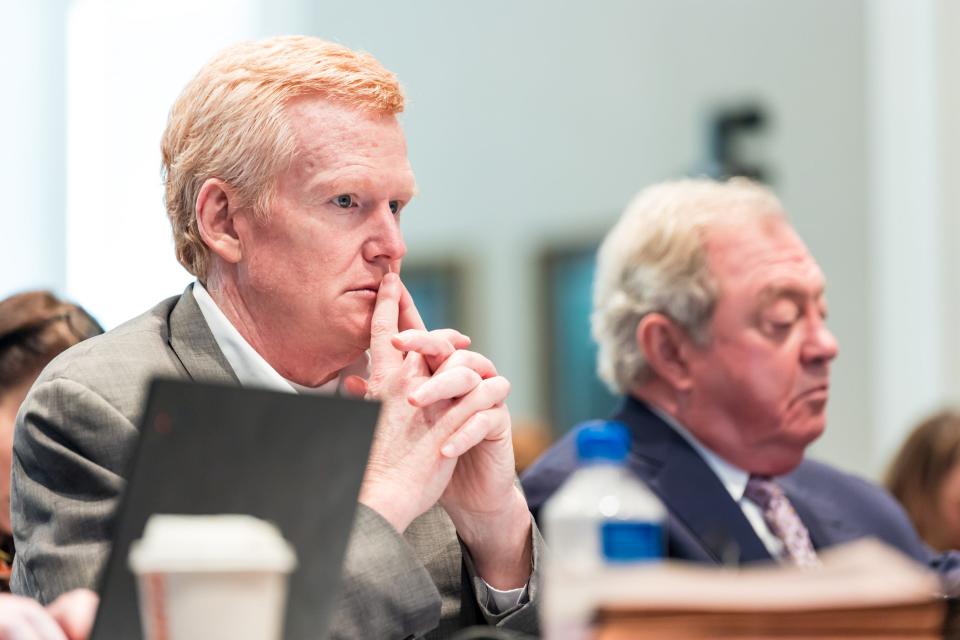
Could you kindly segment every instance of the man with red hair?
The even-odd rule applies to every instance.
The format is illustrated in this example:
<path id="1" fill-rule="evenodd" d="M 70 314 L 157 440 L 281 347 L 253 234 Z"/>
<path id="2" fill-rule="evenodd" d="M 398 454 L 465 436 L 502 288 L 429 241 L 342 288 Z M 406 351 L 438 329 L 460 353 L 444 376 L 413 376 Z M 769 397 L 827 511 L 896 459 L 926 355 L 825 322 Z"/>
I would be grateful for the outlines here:
<path id="1" fill-rule="evenodd" d="M 529 631 L 536 629 L 535 582 L 531 579 L 540 540 L 515 479 L 510 417 L 504 403 L 511 387 L 486 357 L 466 349 L 470 340 L 454 330 L 426 331 L 398 275 L 406 249 L 399 225 L 402 211 L 417 192 L 398 118 L 404 99 L 395 77 L 371 56 L 311 37 L 282 37 L 230 47 L 208 63 L 188 85 L 172 109 L 162 144 L 167 208 L 179 261 L 198 279 L 180 296 L 166 300 L 145 314 L 59 358 L 46 369 L 28 397 L 17 428 L 13 504 L 17 552 L 13 588 L 47 602 L 67 589 L 95 585 L 108 553 L 110 523 L 121 491 L 148 380 L 159 375 L 299 392 L 364 394 L 383 403 L 345 564 L 343 586 L 333 622 L 334 637 L 444 637 L 465 624 L 484 622 Z"/>

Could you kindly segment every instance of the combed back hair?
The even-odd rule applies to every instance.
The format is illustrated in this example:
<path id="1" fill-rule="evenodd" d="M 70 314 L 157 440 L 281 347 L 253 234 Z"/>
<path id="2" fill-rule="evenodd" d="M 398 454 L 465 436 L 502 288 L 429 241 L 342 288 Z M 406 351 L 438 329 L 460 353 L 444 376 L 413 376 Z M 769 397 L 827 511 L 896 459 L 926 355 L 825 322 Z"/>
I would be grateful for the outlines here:
<path id="1" fill-rule="evenodd" d="M 204 281 L 210 255 L 200 236 L 194 207 L 201 187 L 208 178 L 219 178 L 234 188 L 241 207 L 250 206 L 262 220 L 269 210 L 277 175 L 288 166 L 298 148 L 285 116 L 285 106 L 298 96 L 315 95 L 347 107 L 376 114 L 397 114 L 403 111 L 404 96 L 397 78 L 370 55 L 313 37 L 283 36 L 260 41 L 240 43 L 224 50 L 202 68 L 183 91 L 171 109 L 162 141 L 162 168 L 165 184 L 165 202 L 173 233 L 177 259 L 191 273 Z"/>
<path id="2" fill-rule="evenodd" d="M 950 473 L 960 461 L 960 414 L 955 410 L 944 410 L 927 418 L 915 427 L 891 462 L 885 477 L 885 486 L 903 506 L 918 533 L 930 546 L 942 551 L 951 549 L 957 537 L 957 532 L 949 532 L 940 511 L 939 503 L 944 483 Z"/>
<path id="3" fill-rule="evenodd" d="M 32 291 L 18 294 L 0 301 L 0 393 L 31 379 L 58 354 L 83 340 L 103 332 L 99 324 L 80 307 L 60 300 L 48 291 Z"/>
<path id="4" fill-rule="evenodd" d="M 702 179 L 686 179 L 653 185 L 636 196 L 607 235 L 600 247 L 594 288 L 593 335 L 599 347 L 597 372 L 614 393 L 627 393 L 653 375 L 636 339 L 636 329 L 641 319 L 649 313 L 660 313 L 670 318 L 700 344 L 708 342 L 708 326 L 718 294 L 717 285 L 708 268 L 704 234 L 714 226 L 750 223 L 772 217 L 784 218 L 783 207 L 771 191 L 757 183 L 740 177 L 724 182 Z"/>

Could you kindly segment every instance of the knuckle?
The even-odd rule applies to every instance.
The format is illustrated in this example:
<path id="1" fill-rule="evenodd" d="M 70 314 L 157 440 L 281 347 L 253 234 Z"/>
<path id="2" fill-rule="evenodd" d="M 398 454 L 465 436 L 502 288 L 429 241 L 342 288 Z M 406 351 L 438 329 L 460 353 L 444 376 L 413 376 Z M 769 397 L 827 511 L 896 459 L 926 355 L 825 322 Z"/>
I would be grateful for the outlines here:
<path id="1" fill-rule="evenodd" d="M 441 366 L 443 369 L 448 370 L 455 368 L 464 366 L 462 351 L 452 350 L 444 360 Z"/>
<path id="2" fill-rule="evenodd" d="M 371 323 L 371 336 L 377 338 L 383 338 L 393 333 L 390 328 L 389 323 L 381 319 L 375 317 Z"/>
<path id="3" fill-rule="evenodd" d="M 502 396 L 509 392 L 510 388 L 509 382 L 501 376 L 495 376 L 485 380 L 484 385 L 491 395 L 496 396 Z"/>
<path id="4" fill-rule="evenodd" d="M 466 368 L 461 368 L 462 374 L 461 374 L 464 378 L 464 382 L 471 385 L 475 387 L 482 383 L 482 378 L 477 372 L 472 369 Z"/>
<path id="5" fill-rule="evenodd" d="M 466 350 L 456 350 L 454 354 L 450 356 L 450 359 L 455 361 L 459 366 L 463 366 L 477 372 L 483 371 L 484 367 L 483 368 L 482 356 L 480 356 L 474 352 Z"/>
<path id="6" fill-rule="evenodd" d="M 470 425 L 475 432 L 485 432 L 489 427 L 490 421 L 485 411 L 481 411 L 473 415 L 471 421 L 471 425 Z"/>
<path id="7" fill-rule="evenodd" d="M 449 343 L 442 341 L 429 340 L 424 343 L 424 347 L 429 353 L 435 357 L 441 358 L 445 361 L 449 359 L 450 356 L 454 354 L 454 350 L 450 347 Z"/>

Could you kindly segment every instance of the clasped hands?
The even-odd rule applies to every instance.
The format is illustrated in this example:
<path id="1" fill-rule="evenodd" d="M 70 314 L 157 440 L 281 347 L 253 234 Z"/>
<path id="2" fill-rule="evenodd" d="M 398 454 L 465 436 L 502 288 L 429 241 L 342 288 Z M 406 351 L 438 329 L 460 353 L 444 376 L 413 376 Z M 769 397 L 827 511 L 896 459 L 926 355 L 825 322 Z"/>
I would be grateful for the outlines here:
<path id="1" fill-rule="evenodd" d="M 446 510 L 471 554 L 480 577 L 497 589 L 510 589 L 524 586 L 530 574 L 531 521 L 524 497 L 516 485 L 510 416 L 505 404 L 511 385 L 485 356 L 467 349 L 470 339 L 451 328 L 427 332 L 414 305 L 397 275 L 389 272 L 381 282 L 371 324 L 371 377 L 366 381 L 354 376 L 345 381 L 348 392 L 380 400 L 382 408 L 359 500 L 379 513 L 402 534 L 412 521 L 439 502 Z"/>

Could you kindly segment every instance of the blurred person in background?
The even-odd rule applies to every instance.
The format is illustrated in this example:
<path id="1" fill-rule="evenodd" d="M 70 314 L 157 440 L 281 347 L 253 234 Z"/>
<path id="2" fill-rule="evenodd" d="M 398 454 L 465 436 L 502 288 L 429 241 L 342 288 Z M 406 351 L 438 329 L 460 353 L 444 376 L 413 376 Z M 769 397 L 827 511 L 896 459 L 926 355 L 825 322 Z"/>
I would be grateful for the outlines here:
<path id="1" fill-rule="evenodd" d="M 0 590 L 8 590 L 9 573 L 14 553 L 10 513 L 10 479 L 15 419 L 21 404 L 41 370 L 57 355 L 72 346 L 103 331 L 99 324 L 79 306 L 57 299 L 52 293 L 45 291 L 32 291 L 14 295 L 0 302 Z"/>
<path id="2" fill-rule="evenodd" d="M 912 430 L 891 462 L 885 477 L 885 486 L 900 501 L 921 537 L 933 548 L 941 551 L 960 548 L 960 413 L 953 409 L 942 411 L 925 419 Z"/>
<path id="3" fill-rule="evenodd" d="M 960 554 L 937 555 L 922 542 L 900 505 L 880 487 L 804 456 L 825 428 L 831 364 L 838 354 L 838 343 L 826 325 L 825 275 L 788 221 L 782 204 L 767 188 L 743 178 L 727 181 L 687 180 L 659 184 L 646 189 L 632 202 L 600 246 L 594 295 L 593 333 L 599 345 L 598 371 L 606 383 L 625 398 L 612 418 L 625 424 L 633 437 L 627 465 L 658 496 L 668 510 L 666 552 L 669 557 L 711 564 L 740 564 L 772 560 L 804 567 L 819 565 L 818 550 L 866 537 L 876 538 L 940 572 L 945 590 L 954 594 L 960 586 Z M 576 468 L 575 429 L 521 476 L 534 514 Z"/>
<path id="4" fill-rule="evenodd" d="M 15 418 L 25 396 L 42 369 L 60 353 L 86 339 L 104 332 L 99 324 L 79 306 L 62 301 L 48 291 L 32 291 L 14 295 L 0 301 L 0 591 L 8 591 L 10 570 L 14 552 L 10 511 L 10 478 Z M 90 630 L 96 595 L 84 588 L 65 593 L 45 609 L 33 599 L 7 594 L 0 595 L 0 640 L 67 639 L 72 640 L 86 637 Z"/>
<path id="5" fill-rule="evenodd" d="M 521 473 L 526 469 L 550 447 L 554 440 L 549 425 L 543 422 L 530 420 L 526 422 L 514 424 L 513 437 L 513 446 L 517 472 Z"/>

